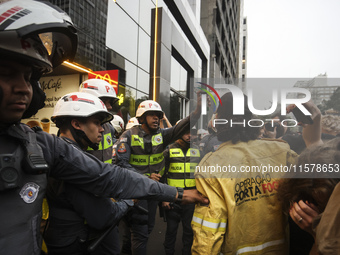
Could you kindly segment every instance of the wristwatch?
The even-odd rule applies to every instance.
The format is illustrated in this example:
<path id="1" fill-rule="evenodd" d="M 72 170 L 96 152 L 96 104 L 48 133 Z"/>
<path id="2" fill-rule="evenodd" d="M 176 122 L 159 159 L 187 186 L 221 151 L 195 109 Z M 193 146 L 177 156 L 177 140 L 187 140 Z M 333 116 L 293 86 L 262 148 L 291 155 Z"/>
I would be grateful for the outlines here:
<path id="1" fill-rule="evenodd" d="M 126 199 L 121 201 L 125 202 L 129 207 L 133 207 L 134 205 L 134 201 L 131 199 Z"/>
<path id="2" fill-rule="evenodd" d="M 179 187 L 176 187 L 178 194 L 177 198 L 175 202 L 177 203 L 181 203 L 182 202 L 184 189 Z"/>

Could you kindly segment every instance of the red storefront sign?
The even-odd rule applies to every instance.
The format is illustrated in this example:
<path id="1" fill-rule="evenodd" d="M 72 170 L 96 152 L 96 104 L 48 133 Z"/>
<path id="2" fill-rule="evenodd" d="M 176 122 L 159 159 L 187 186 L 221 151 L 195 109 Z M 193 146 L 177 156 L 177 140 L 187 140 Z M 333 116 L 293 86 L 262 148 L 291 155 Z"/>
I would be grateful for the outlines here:
<path id="1" fill-rule="evenodd" d="M 93 78 L 105 80 L 106 81 L 112 85 L 116 92 L 117 95 L 118 91 L 118 80 L 119 70 L 107 70 L 103 71 L 95 71 L 88 73 L 88 78 L 91 79 Z"/>

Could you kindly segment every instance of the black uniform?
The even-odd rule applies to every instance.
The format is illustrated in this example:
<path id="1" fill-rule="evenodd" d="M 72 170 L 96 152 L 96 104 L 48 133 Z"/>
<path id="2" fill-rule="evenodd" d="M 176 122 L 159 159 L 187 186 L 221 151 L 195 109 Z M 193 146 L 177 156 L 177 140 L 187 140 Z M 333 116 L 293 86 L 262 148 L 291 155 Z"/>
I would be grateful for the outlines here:
<path id="1" fill-rule="evenodd" d="M 165 160 L 165 175 L 166 177 L 164 181 L 169 185 L 186 189 L 191 189 L 196 188 L 195 178 L 194 176 L 195 168 L 200 161 L 200 153 L 198 147 L 194 145 L 190 147 L 190 145 L 181 140 L 178 140 L 172 144 L 163 152 Z M 164 243 L 165 253 L 167 255 L 171 255 L 175 254 L 175 245 L 179 223 L 182 222 L 182 227 L 183 231 L 182 236 L 182 255 L 191 254 L 191 248 L 193 241 L 193 232 L 191 227 L 191 223 L 195 207 L 195 204 L 191 204 L 183 205 L 173 204 L 170 210 L 165 210 L 167 225 Z"/>
<path id="2" fill-rule="evenodd" d="M 144 175 L 149 176 L 153 173 L 159 172 L 161 175 L 164 171 L 165 165 L 163 152 L 168 145 L 179 138 L 190 129 L 190 124 L 192 125 L 197 122 L 196 116 L 187 117 L 173 127 L 165 129 L 159 129 L 155 132 L 151 134 L 147 134 L 140 126 L 135 126 L 123 133 L 120 138 L 115 149 L 117 160 L 117 164 L 125 168 L 130 169 Z M 148 238 L 155 224 L 155 218 L 158 202 L 156 201 L 144 201 L 142 200 L 137 203 L 149 211 L 148 215 L 142 215 L 140 212 L 132 210 L 129 214 L 126 221 L 130 228 L 131 234 L 131 249 L 133 254 L 141 255 L 146 254 L 146 250 Z M 123 250 L 129 250 L 130 242 L 129 238 L 124 238 Z"/>
<path id="3" fill-rule="evenodd" d="M 44 237 L 48 250 L 49 254 L 72 255 L 81 254 L 87 254 L 87 249 L 94 239 L 98 238 L 103 230 L 109 227 L 115 222 L 119 221 L 128 210 L 128 205 L 124 202 L 114 202 L 109 198 L 103 198 L 97 197 L 92 194 L 79 189 L 63 181 L 57 180 L 53 178 L 49 178 L 46 195 L 48 200 L 49 210 L 49 223 L 46 231 Z M 99 245 L 93 253 L 94 254 L 108 255 L 119 254 L 119 243 L 117 247 L 111 245 L 116 241 L 118 229 L 114 228 Z M 64 140 L 81 150 L 76 143 L 64 137 Z"/>
<path id="4" fill-rule="evenodd" d="M 36 132 L 37 138 L 37 143 L 41 147 L 45 161 L 47 162 L 50 168 L 48 173 L 50 177 L 63 180 L 68 183 L 74 184 L 78 188 L 90 192 L 96 196 L 122 198 L 146 198 L 159 200 L 172 201 L 175 199 L 177 192 L 176 188 L 167 186 L 151 180 L 147 178 L 140 178 L 139 174 L 109 164 L 105 164 L 94 158 L 86 155 L 81 151 L 57 137 L 48 134 L 42 131 Z M 18 172 L 21 177 L 21 180 L 17 187 L 0 191 L 1 210 L 0 214 L 1 218 L 0 239 L 0 254 L 31 255 L 40 254 L 41 244 L 42 240 L 39 231 L 42 207 L 42 201 L 45 194 L 47 182 L 47 178 L 46 174 L 33 174 L 27 173 L 28 166 L 21 165 Z M 34 132 L 27 126 L 23 124 L 15 124 L 17 125 L 2 126 L 0 132 L 0 155 L 3 159 L 4 154 L 12 153 L 18 146 L 24 151 L 25 145 L 29 142 L 27 133 Z M 0 172 L 3 173 L 3 167 Z"/>

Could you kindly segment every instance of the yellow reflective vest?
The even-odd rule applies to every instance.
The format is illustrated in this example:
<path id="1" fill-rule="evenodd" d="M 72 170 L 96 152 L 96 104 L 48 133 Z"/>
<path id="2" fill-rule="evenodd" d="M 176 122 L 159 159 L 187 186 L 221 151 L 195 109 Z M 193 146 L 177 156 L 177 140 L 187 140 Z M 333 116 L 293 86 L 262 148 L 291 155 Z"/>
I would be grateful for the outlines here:
<path id="1" fill-rule="evenodd" d="M 109 123 L 105 123 L 103 126 L 104 130 L 103 132 L 103 136 L 101 142 L 100 141 L 98 150 L 93 150 L 92 148 L 88 147 L 87 152 L 93 155 L 100 160 L 105 163 L 107 163 L 111 164 L 112 162 L 112 154 L 113 140 L 110 125 Z"/>
<path id="2" fill-rule="evenodd" d="M 157 133 L 151 136 L 151 153 L 147 153 L 147 148 L 145 148 L 146 144 L 144 140 L 143 136 L 140 136 L 140 132 L 141 132 L 139 128 L 132 128 L 131 131 L 131 141 L 130 139 L 131 152 L 129 162 L 139 172 L 146 175 L 150 175 L 151 173 L 158 172 L 163 175 L 165 165 L 164 161 L 163 150 L 164 149 L 163 144 L 163 137 L 161 132 Z"/>
<path id="3" fill-rule="evenodd" d="M 185 188 L 192 188 L 196 186 L 194 174 L 196 165 L 199 163 L 200 157 L 200 153 L 198 149 L 194 148 L 189 148 L 186 152 L 181 149 L 175 142 L 174 144 L 170 146 L 169 151 L 169 168 L 167 174 L 167 184 L 171 186 Z"/>
<path id="4" fill-rule="evenodd" d="M 257 255 L 261 254 L 272 255 L 288 255 L 288 232 L 287 217 L 283 214 L 280 203 L 277 199 L 276 192 L 280 179 L 276 178 L 270 173 L 247 173 L 239 178 L 228 178 L 228 171 L 207 171 L 207 166 L 213 166 L 217 169 L 228 169 L 222 167 L 230 165 L 239 170 L 242 166 L 279 165 L 287 165 L 294 164 L 297 157 L 296 153 L 290 150 L 289 145 L 285 142 L 257 140 L 246 142 L 239 142 L 235 144 L 228 142 L 222 143 L 216 152 L 207 154 L 196 168 L 196 189 L 210 200 L 209 206 L 196 205 L 192 223 L 194 238 L 192 249 L 192 255 L 203 254 L 213 255 L 218 254 L 235 254 Z"/>

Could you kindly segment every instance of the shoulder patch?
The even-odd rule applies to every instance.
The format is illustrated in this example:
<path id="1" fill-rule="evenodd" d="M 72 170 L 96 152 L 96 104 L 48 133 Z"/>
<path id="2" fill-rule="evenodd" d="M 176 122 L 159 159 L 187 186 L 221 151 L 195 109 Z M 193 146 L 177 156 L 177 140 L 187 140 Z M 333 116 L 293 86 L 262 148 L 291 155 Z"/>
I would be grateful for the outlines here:
<path id="1" fill-rule="evenodd" d="M 124 143 L 121 143 L 118 149 L 118 152 L 121 153 L 125 153 L 127 151 Z"/>
<path id="2" fill-rule="evenodd" d="M 112 144 L 112 141 L 111 136 L 107 136 L 106 139 L 107 144 L 110 145 Z"/>
<path id="3" fill-rule="evenodd" d="M 158 135 L 157 134 L 154 138 L 154 141 L 159 144 L 163 142 L 163 139 L 161 134 Z"/>

